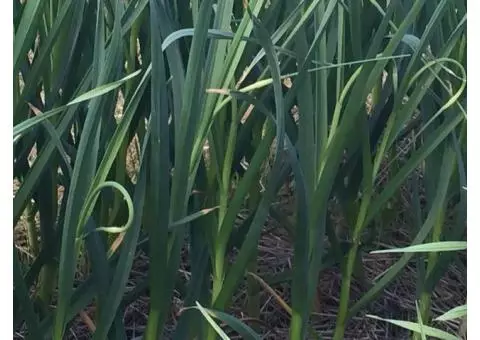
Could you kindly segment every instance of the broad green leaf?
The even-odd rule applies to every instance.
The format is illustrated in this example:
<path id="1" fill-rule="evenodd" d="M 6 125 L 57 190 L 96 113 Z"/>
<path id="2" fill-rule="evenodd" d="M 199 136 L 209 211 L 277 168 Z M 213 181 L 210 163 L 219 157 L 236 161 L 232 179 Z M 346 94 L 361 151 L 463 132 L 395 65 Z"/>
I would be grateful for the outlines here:
<path id="1" fill-rule="evenodd" d="M 181 219 L 170 224 L 169 227 L 170 228 L 174 227 L 178 225 L 182 225 L 188 223 L 208 214 L 214 211 L 220 207 L 214 207 L 212 208 L 207 208 L 187 216 Z"/>
<path id="2" fill-rule="evenodd" d="M 79 96 L 73 100 L 66 105 L 73 105 L 102 95 L 112 91 L 116 89 L 128 80 L 135 77 L 141 73 L 141 70 L 138 70 L 130 74 L 119 80 L 111 83 L 99 86 Z"/>
<path id="3" fill-rule="evenodd" d="M 212 327 L 223 340 L 231 340 L 228 336 L 213 319 L 210 315 L 208 311 L 204 308 L 197 302 L 196 303 L 197 307 L 204 317 Z"/>
<path id="4" fill-rule="evenodd" d="M 238 319 L 226 313 L 202 307 L 202 309 L 197 301 L 197 306 L 199 310 L 201 310 L 203 315 L 205 313 L 214 318 L 221 321 L 230 327 L 240 335 L 244 339 L 253 339 L 257 340 L 261 339 L 261 336 L 255 333 L 253 330 Z"/>
<path id="5" fill-rule="evenodd" d="M 79 96 L 64 106 L 42 113 L 41 112 L 34 117 L 26 120 L 14 126 L 13 131 L 13 138 L 17 137 L 19 134 L 24 133 L 38 124 L 44 120 L 56 115 L 64 111 L 68 107 L 103 95 L 112 91 L 116 89 L 128 80 L 138 75 L 142 70 L 138 70 L 133 73 L 117 81 L 97 87 Z"/>
<path id="6" fill-rule="evenodd" d="M 13 66 L 14 74 L 18 72 L 21 62 L 26 56 L 26 54 L 30 48 L 36 32 L 40 18 L 42 14 L 42 10 L 45 5 L 46 1 L 42 0 L 36 1 L 29 1 L 24 4 L 24 6 L 20 23 L 15 33 L 13 45 Z"/>
<path id="7" fill-rule="evenodd" d="M 467 315 L 467 306 L 466 304 L 461 306 L 455 307 L 438 317 L 433 320 L 437 321 L 447 321 L 464 317 Z"/>
<path id="8" fill-rule="evenodd" d="M 427 340 L 426 337 L 426 335 L 424 329 L 424 325 L 422 319 L 421 312 L 418 303 L 418 301 L 415 301 L 416 310 L 417 314 L 419 328 L 420 332 L 419 332 L 421 336 L 421 340 Z"/>
<path id="9" fill-rule="evenodd" d="M 408 330 L 412 331 L 416 333 L 420 333 L 420 325 L 417 323 L 406 321 L 390 319 L 386 319 L 376 316 L 367 314 L 366 317 L 390 323 Z M 427 326 L 423 326 L 423 330 L 426 335 L 437 338 L 443 340 L 457 340 L 459 339 L 455 336 L 442 330 Z"/>
<path id="10" fill-rule="evenodd" d="M 438 242 L 428 243 L 401 248 L 397 248 L 381 250 L 373 251 L 369 254 L 394 253 L 408 253 L 431 252 L 454 251 L 467 250 L 467 242 L 457 241 L 445 241 L 443 242 Z"/>

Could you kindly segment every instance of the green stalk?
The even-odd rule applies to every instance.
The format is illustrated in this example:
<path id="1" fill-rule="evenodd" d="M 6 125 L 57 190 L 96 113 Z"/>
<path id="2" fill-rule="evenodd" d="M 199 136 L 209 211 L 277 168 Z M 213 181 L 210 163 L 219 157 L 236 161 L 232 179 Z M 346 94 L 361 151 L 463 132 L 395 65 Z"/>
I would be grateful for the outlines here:
<path id="1" fill-rule="evenodd" d="M 45 171 L 38 190 L 38 194 L 40 222 L 40 228 L 42 244 L 42 250 L 46 249 L 50 256 L 49 256 L 40 273 L 39 279 L 38 292 L 38 297 L 42 304 L 43 313 L 47 312 L 51 303 L 52 295 L 55 289 L 55 285 L 57 269 L 57 265 L 54 257 L 55 255 L 54 250 L 56 246 L 55 240 L 57 236 L 58 230 L 57 224 L 58 206 L 57 183 L 57 168 L 52 166 Z M 37 147 L 41 150 L 45 145 L 45 141 L 41 136 L 37 141 Z"/>
<path id="2" fill-rule="evenodd" d="M 304 176 L 306 192 L 306 206 L 298 206 L 297 210 L 304 210 L 308 211 L 312 203 L 311 199 L 316 183 L 318 153 L 314 152 L 316 141 L 315 128 L 324 122 L 317 123 L 315 119 L 320 113 L 313 114 L 316 104 L 313 96 L 314 88 L 311 75 L 305 72 L 304 65 L 299 61 L 297 71 L 304 74 L 297 93 L 298 109 L 300 113 L 298 144 L 298 160 Z M 313 237 L 312 220 L 307 220 L 308 226 L 300 227 L 295 241 L 294 274 L 292 285 L 292 315 L 289 335 L 293 339 L 304 339 L 308 315 L 308 286 L 316 284 L 309 280 L 309 254 Z M 295 38 L 295 52 L 298 60 L 304 62 L 308 60 L 309 48 L 309 42 L 307 41 L 306 28 L 302 25 Z M 318 79 L 318 91 L 322 90 L 323 82 Z M 295 7 L 295 3 L 291 2 L 286 6 L 291 10 Z M 318 131 L 319 140 L 326 136 Z M 283 149 L 284 145 L 277 144 L 279 149 Z M 316 145 L 317 149 L 325 146 Z M 314 54 L 318 55 L 318 47 Z M 319 19 L 317 14 L 317 20 L 324 20 L 324 18 Z M 321 126 L 323 132 L 326 127 Z M 304 3 L 304 8 L 308 7 Z M 325 56 L 320 53 L 320 57 Z"/>
<path id="3" fill-rule="evenodd" d="M 238 67 L 243 53 L 246 47 L 246 42 L 241 40 L 241 36 L 250 36 L 253 28 L 253 24 L 246 11 L 236 32 L 234 38 L 228 46 L 226 55 L 221 55 L 219 59 L 211 61 L 210 65 L 212 74 L 208 74 L 209 77 L 208 86 L 216 88 L 228 88 L 229 84 L 233 81 L 236 71 Z M 208 118 L 201 121 L 198 130 L 202 138 L 195 142 L 193 155 L 198 155 L 202 147 L 206 137 L 208 129 L 211 124 L 210 118 L 215 118 L 217 113 L 221 110 L 219 108 L 221 105 L 223 96 L 215 96 L 211 94 L 206 97 L 206 100 L 203 109 Z M 256 16 L 263 7 L 265 0 L 256 0 L 255 3 L 251 2 L 251 6 L 253 6 L 253 12 Z M 228 21 L 217 23 L 225 29 L 230 26 L 230 18 Z M 227 6 L 221 2 L 225 13 L 232 14 L 227 12 Z M 192 163 L 197 161 L 193 158 Z M 223 68 L 218 65 L 225 65 Z"/>
<path id="4" fill-rule="evenodd" d="M 42 302 L 42 306 L 47 307 L 43 311 L 45 314 L 48 310 L 48 306 L 50 305 L 52 297 L 55 287 L 57 276 L 57 266 L 54 259 L 50 259 L 44 266 L 40 274 L 39 281 L 39 288 L 38 297 Z"/>
<path id="5" fill-rule="evenodd" d="M 315 112 L 314 116 L 316 120 L 315 128 L 316 139 L 315 144 L 318 150 L 316 165 L 317 169 L 319 167 L 321 162 L 319 161 L 327 147 L 328 133 L 328 85 L 327 81 L 328 75 L 328 71 L 326 69 L 315 73 L 315 90 L 317 94 L 314 97 Z M 327 64 L 327 35 L 325 32 L 321 37 L 316 53 L 316 59 L 322 64 Z M 316 27 L 320 26 L 323 17 L 325 13 L 326 1 L 324 0 L 318 5 L 317 10 L 314 16 L 314 20 Z"/>
<path id="6" fill-rule="evenodd" d="M 230 119 L 230 127 L 227 135 L 226 148 L 223 159 L 223 167 L 221 172 L 219 197 L 220 201 L 220 205 L 218 219 L 218 228 L 214 234 L 218 237 L 228 209 L 228 202 L 230 198 L 230 191 L 232 179 L 231 174 L 234 154 L 235 152 L 235 144 L 237 139 L 238 113 L 237 101 L 232 98 L 232 109 Z M 212 304 L 217 298 L 222 288 L 225 274 L 225 263 L 226 249 L 223 245 L 216 246 L 215 257 L 215 264 L 213 281 Z M 212 144 L 211 148 L 213 156 L 215 154 Z M 215 134 L 218 138 L 222 135 Z"/>
<path id="7" fill-rule="evenodd" d="M 366 112 L 369 114 L 371 114 L 377 104 L 378 104 L 381 97 L 382 85 L 382 81 L 383 75 L 381 75 L 378 80 L 371 92 L 371 103 L 370 112 Z"/>
<path id="8" fill-rule="evenodd" d="M 19 74 L 14 74 L 13 77 L 13 103 L 14 109 L 17 105 L 18 99 L 20 96 L 20 87 Z"/>
<path id="9" fill-rule="evenodd" d="M 430 322 L 430 308 L 431 296 L 432 292 L 428 290 L 424 290 L 421 295 L 420 301 L 420 305 L 421 317 L 424 323 L 427 324 Z M 445 220 L 445 208 L 439 212 L 439 215 L 437 221 L 433 227 L 432 234 L 430 242 L 440 242 L 443 234 L 443 228 Z M 439 252 L 429 252 L 427 259 L 427 266 L 426 270 L 425 277 L 428 277 L 438 264 Z"/>
<path id="10" fill-rule="evenodd" d="M 224 261 L 224 256 L 230 234 L 231 235 L 236 217 L 241 208 L 245 198 L 251 188 L 252 183 L 258 178 L 261 167 L 263 163 L 268 156 L 272 142 L 275 136 L 275 130 L 272 122 L 268 120 L 266 132 L 250 163 L 250 165 L 243 177 L 240 181 L 230 202 L 230 205 L 226 215 L 223 221 L 220 233 L 216 241 L 218 244 L 217 252 L 223 254 L 223 256 L 217 255 L 216 261 Z M 230 286 L 227 293 L 224 286 L 217 299 L 213 302 L 216 309 L 221 308 L 225 308 L 227 301 L 233 293 L 233 290 Z"/>
<path id="11" fill-rule="evenodd" d="M 135 70 L 137 62 L 137 41 L 142 23 L 145 16 L 146 10 L 143 10 L 142 12 L 134 22 L 131 29 L 129 39 L 129 48 L 127 56 L 127 64 L 126 68 L 128 74 L 133 73 Z M 134 84 L 139 81 L 132 79 L 127 82 L 125 88 L 126 88 L 124 96 L 126 101 L 130 97 L 134 88 Z"/>
<path id="12" fill-rule="evenodd" d="M 414 207 L 413 211 L 414 215 L 412 223 L 414 227 L 412 229 L 415 234 L 419 231 L 422 225 L 422 209 L 420 200 L 419 185 L 419 175 L 415 172 L 411 175 L 413 176 L 411 188 L 413 195 L 413 202 L 412 206 Z M 425 258 L 424 254 L 419 254 L 416 260 L 417 277 L 416 288 L 416 298 L 418 299 L 421 295 L 424 289 L 426 276 L 425 271 Z"/>
<path id="13" fill-rule="evenodd" d="M 249 274 L 247 277 L 247 312 L 250 317 L 260 319 L 260 286 L 258 281 Z M 249 193 L 249 198 L 248 205 L 250 210 L 254 211 L 259 204 L 261 199 L 261 186 L 259 185 L 260 177 L 260 176 L 254 181 L 253 181 L 251 189 Z M 261 141 L 263 122 L 259 121 L 255 125 L 252 132 L 252 142 L 257 150 Z M 247 268 L 248 271 L 257 274 L 257 264 L 258 248 L 255 248 L 252 258 Z M 253 328 L 258 331 L 261 330 L 257 327 Z"/>
<path id="14" fill-rule="evenodd" d="M 150 140 L 149 175 L 150 184 L 146 194 L 147 198 L 146 206 L 148 210 L 145 217 L 145 222 L 149 235 L 149 254 L 150 260 L 149 269 L 150 307 L 145 335 L 145 340 L 157 340 L 162 333 L 162 329 L 168 311 L 166 307 L 171 300 L 171 293 L 169 289 L 169 280 L 175 280 L 168 274 L 169 256 L 172 252 L 168 243 L 173 238 L 169 238 L 168 230 L 170 219 L 170 209 L 171 205 L 169 192 L 170 188 L 169 144 L 170 138 L 169 134 L 166 80 L 164 55 L 159 43 L 152 46 L 151 53 L 152 66 L 151 89 L 150 97 L 152 112 L 150 116 L 149 129 L 151 136 Z M 158 16 L 161 9 L 158 2 L 150 0 L 150 30 L 152 35 L 160 35 L 160 26 L 158 20 Z"/>
<path id="15" fill-rule="evenodd" d="M 36 211 L 34 202 L 30 200 L 27 204 L 25 210 L 25 217 L 27 228 L 27 236 L 29 247 L 33 257 L 37 257 L 40 249 L 38 239 L 38 232 L 36 226 L 35 215 Z"/>
<path id="16" fill-rule="evenodd" d="M 195 178 L 196 166 L 191 166 L 193 158 L 198 155 L 192 155 L 192 147 L 198 137 L 197 128 L 199 120 L 205 117 L 196 110 L 202 105 L 205 96 L 202 69 L 207 41 L 207 31 L 211 18 L 212 0 L 205 0 L 201 3 L 199 13 L 200 19 L 194 30 L 186 76 L 189 81 L 189 86 L 185 86 L 180 93 L 173 93 L 175 105 L 177 96 L 181 96 L 180 107 L 174 105 L 175 143 L 175 161 L 171 189 L 169 209 L 161 213 L 169 213 L 169 222 L 178 221 L 184 218 L 187 214 L 188 201 L 191 194 L 190 190 L 192 185 L 191 179 Z M 185 223 L 176 226 L 168 238 L 168 245 L 160 252 L 154 255 L 154 260 L 161 265 L 160 269 L 152 267 L 152 279 L 150 292 L 156 295 L 156 305 L 151 305 L 146 336 L 146 340 L 153 340 L 157 338 L 166 319 L 175 281 L 171 278 L 176 276 L 179 264 L 181 247 L 185 230 Z M 161 9 L 155 1 L 150 1 L 151 5 L 155 4 L 157 11 L 155 16 L 151 14 L 151 28 L 163 26 L 157 19 Z M 162 242 L 162 235 L 159 230 L 153 232 L 158 240 Z M 182 60 L 169 60 L 170 68 L 174 62 L 178 63 Z M 162 225 L 162 233 L 166 232 L 167 225 Z M 166 100 L 156 104 L 168 105 Z M 152 246 L 159 248 L 155 242 L 151 241 Z M 165 189 L 162 193 L 163 197 L 169 191 Z M 164 167 L 168 165 L 165 159 L 162 163 Z M 152 91 L 152 102 L 156 92 Z M 162 109 L 162 115 L 169 112 Z M 157 52 L 151 58 L 157 58 Z M 160 127 L 167 127 L 163 122 Z M 159 85 L 165 86 L 160 81 Z"/>
<path id="17" fill-rule="evenodd" d="M 344 62 L 344 53 L 345 55 L 344 47 L 345 33 L 344 28 L 345 30 L 344 17 L 345 17 L 344 12 L 344 8 L 342 4 L 338 2 L 337 7 L 338 24 L 337 51 L 337 60 L 339 64 Z M 335 90 L 336 98 L 336 102 L 340 101 L 342 94 L 342 90 L 344 87 L 344 68 L 339 66 L 336 70 L 336 86 Z"/>
<path id="18" fill-rule="evenodd" d="M 232 108 L 230 120 L 230 128 L 227 137 L 227 145 L 223 162 L 223 169 L 221 177 L 222 185 L 221 189 L 220 198 L 221 199 L 220 204 L 219 227 L 222 223 L 227 210 L 230 193 L 231 184 L 232 180 L 231 176 L 234 153 L 235 153 L 235 146 L 237 138 L 237 127 L 239 122 L 238 115 L 238 109 L 236 100 L 232 100 Z"/>
<path id="19" fill-rule="evenodd" d="M 53 335 L 53 340 L 61 340 L 64 336 L 67 315 L 70 303 L 75 273 L 76 262 L 78 258 L 81 237 L 86 219 L 84 215 L 86 209 L 90 208 L 85 205 L 90 197 L 91 191 L 97 189 L 93 185 L 98 162 L 98 155 L 100 147 L 100 137 L 102 116 L 97 113 L 104 110 L 107 101 L 112 94 L 101 97 L 94 98 L 89 104 L 75 161 L 70 189 L 68 194 L 61 248 L 58 283 L 59 289 L 59 296 L 55 319 Z M 95 38 L 92 69 L 95 87 L 111 81 L 118 74 L 113 70 L 117 69 L 119 60 L 113 58 L 106 60 L 105 33 L 103 10 L 103 5 L 99 0 L 97 7 Z M 121 35 L 114 35 L 108 50 L 113 54 L 120 49 Z"/>
<path id="20" fill-rule="evenodd" d="M 115 161 L 115 166 L 114 173 L 115 181 L 119 183 L 125 184 L 126 172 L 126 159 L 129 141 L 126 137 L 122 142 L 118 155 Z M 123 198 L 120 194 L 115 192 L 113 195 L 113 203 L 106 206 L 106 216 L 105 221 L 108 221 L 106 225 L 115 225 L 121 208 L 123 207 Z"/>
<path id="21" fill-rule="evenodd" d="M 350 296 L 350 292 L 351 280 L 356 263 L 356 258 L 361 240 L 361 234 L 365 226 L 365 219 L 366 219 L 373 192 L 373 164 L 370 152 L 370 145 L 368 125 L 366 115 L 362 118 L 363 124 L 362 128 L 363 136 L 362 150 L 363 156 L 363 168 L 364 180 L 363 187 L 364 195 L 361 202 L 356 224 L 353 231 L 352 242 L 352 247 L 348 253 L 346 265 L 342 274 L 342 281 L 340 297 L 340 302 L 334 336 L 334 340 L 342 340 L 344 337 L 344 332 L 346 328 L 346 323 L 348 315 L 348 308 Z"/>
<path id="22" fill-rule="evenodd" d="M 260 319 L 260 286 L 258 282 L 255 278 L 248 274 L 246 281 L 247 285 L 247 315 L 251 318 Z M 248 272 L 257 273 L 257 265 L 258 247 L 252 255 L 252 259 L 247 268 Z M 257 324 L 254 328 L 257 331 L 261 331 Z"/>
<path id="23" fill-rule="evenodd" d="M 342 272 L 342 281 L 340 295 L 340 301 L 339 308 L 337 314 L 337 318 L 335 331 L 333 339 L 338 340 L 342 340 L 344 337 L 344 333 L 345 329 L 348 310 L 350 293 L 350 289 L 353 270 L 355 265 L 355 261 L 358 250 L 359 245 L 358 241 L 354 239 L 353 243 L 348 253 L 346 263 Z"/>
<path id="24" fill-rule="evenodd" d="M 233 159 L 237 130 L 237 107 L 236 102 L 232 100 L 232 107 L 229 130 L 227 135 L 225 129 L 228 111 L 223 108 L 212 125 L 213 107 L 218 95 L 207 95 L 205 99 L 203 110 L 205 115 L 203 120 L 199 122 L 199 138 L 194 143 L 194 153 L 191 160 L 194 161 L 200 154 L 198 147 L 202 145 L 202 129 L 212 123 L 210 134 L 210 164 L 209 177 L 212 188 L 216 187 L 212 177 L 216 174 L 218 186 L 219 211 L 216 230 L 213 231 L 214 239 L 218 240 L 222 225 L 227 212 L 231 179 L 231 166 Z M 216 67 L 224 62 L 227 46 L 226 41 L 215 41 L 211 44 L 206 63 L 208 72 L 206 79 L 208 86 L 216 87 L 220 85 L 223 77 L 224 67 Z M 225 273 L 226 242 L 214 242 L 212 298 L 211 302 L 212 306 L 222 291 Z M 233 1 L 223 1 L 218 4 L 213 27 L 220 29 L 229 29 L 230 23 L 229 17 L 233 7 Z M 216 337 L 216 331 L 206 323 L 206 339 L 212 339 Z M 194 11 L 194 22 L 198 20 Z M 212 192 L 212 199 L 218 193 Z"/>
<path id="25" fill-rule="evenodd" d="M 217 249 L 216 247 L 214 262 L 215 263 L 214 268 L 213 278 L 212 295 L 212 303 L 214 303 L 222 290 L 225 272 L 224 270 L 225 264 L 225 257 L 226 249 L 220 245 Z"/>

